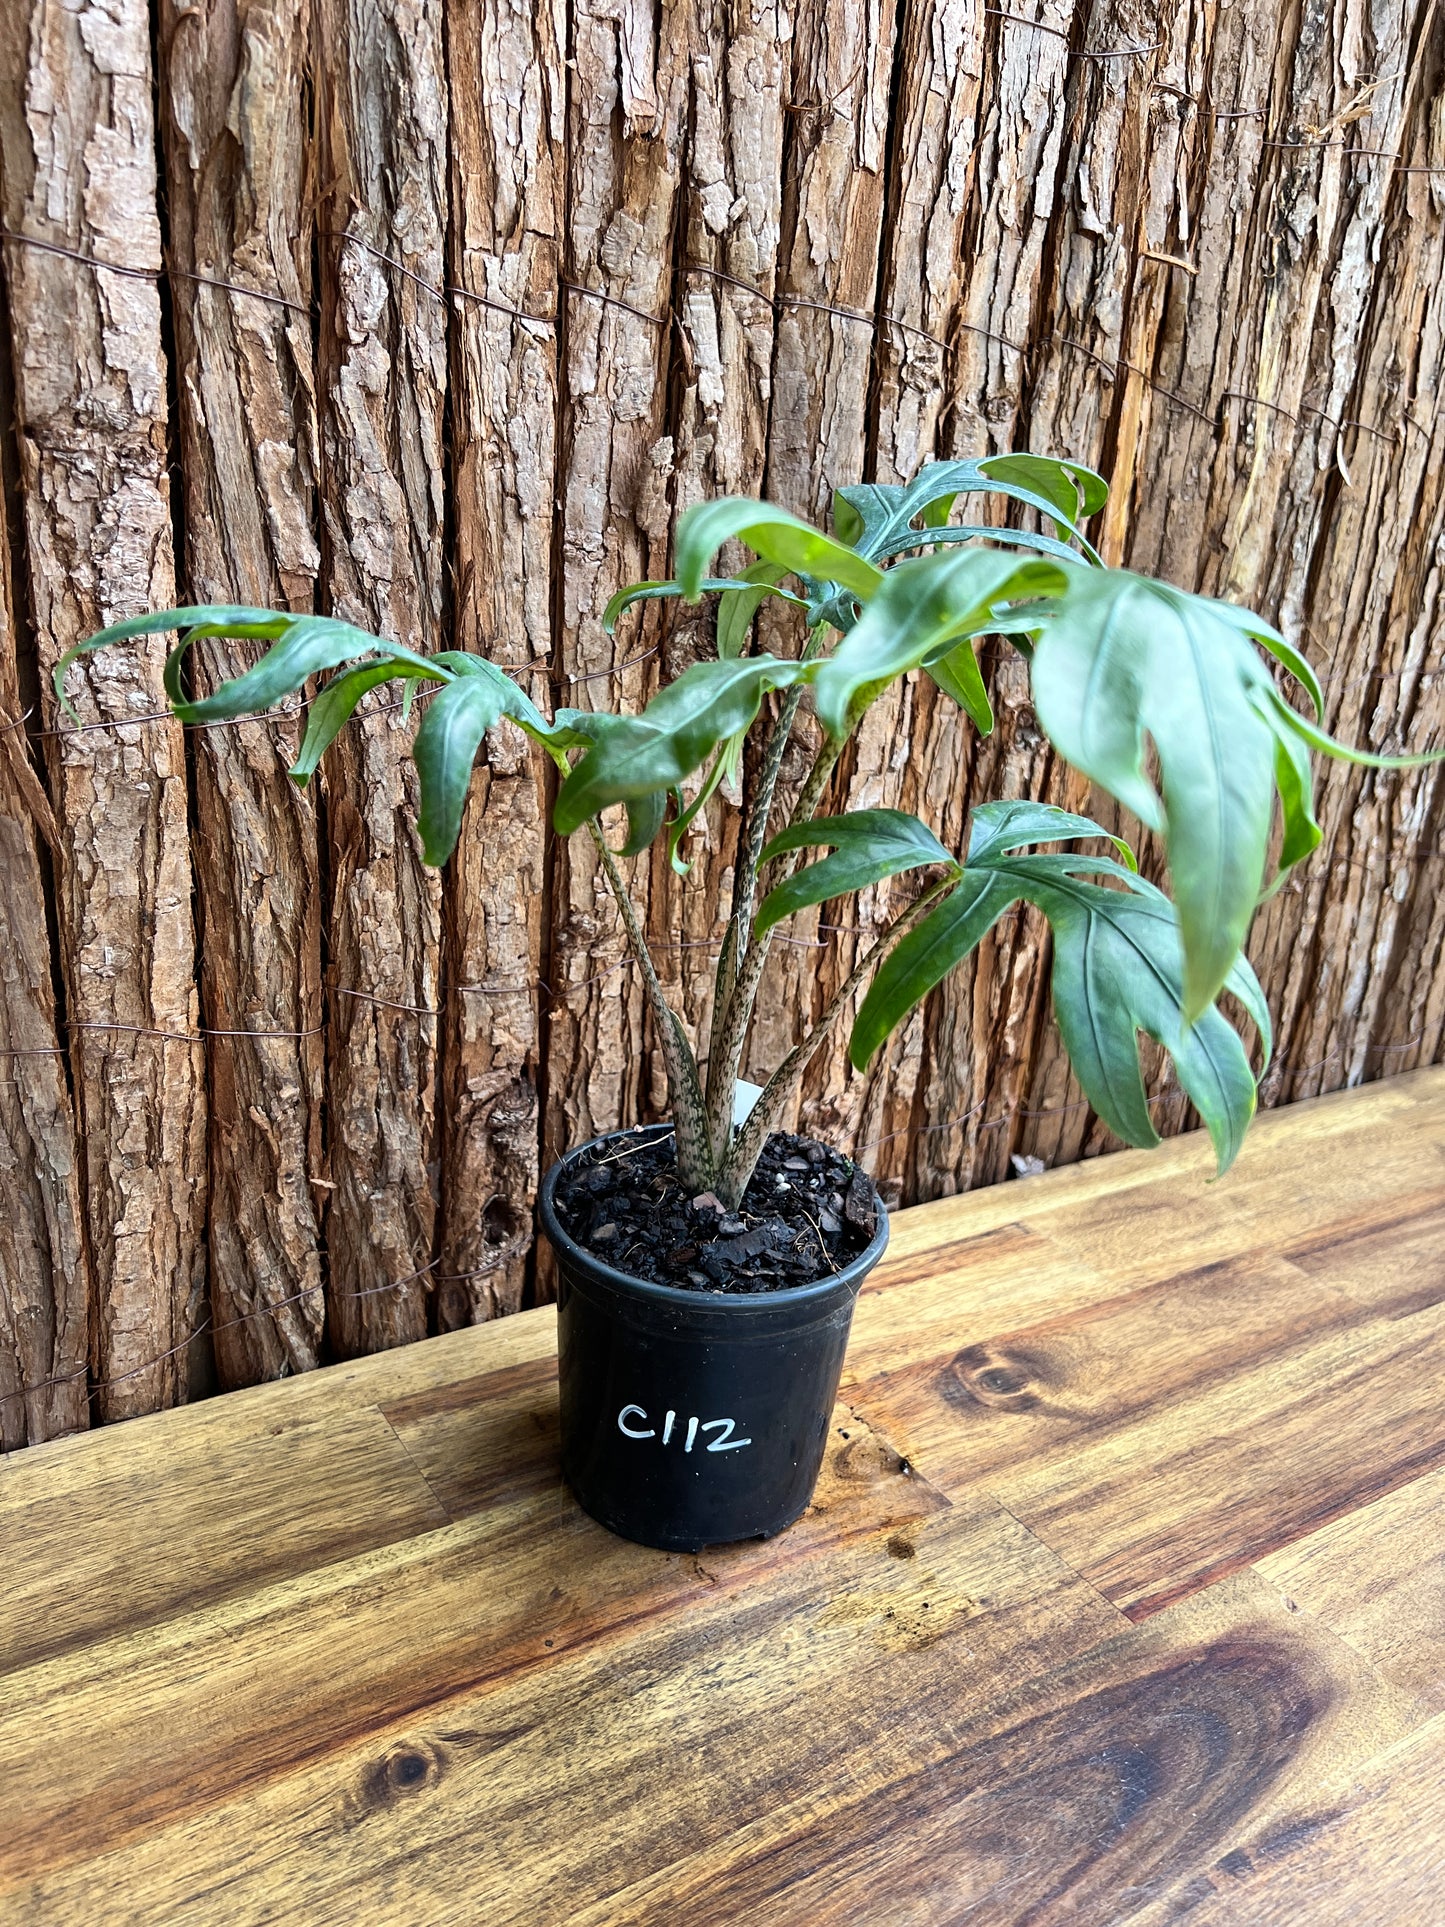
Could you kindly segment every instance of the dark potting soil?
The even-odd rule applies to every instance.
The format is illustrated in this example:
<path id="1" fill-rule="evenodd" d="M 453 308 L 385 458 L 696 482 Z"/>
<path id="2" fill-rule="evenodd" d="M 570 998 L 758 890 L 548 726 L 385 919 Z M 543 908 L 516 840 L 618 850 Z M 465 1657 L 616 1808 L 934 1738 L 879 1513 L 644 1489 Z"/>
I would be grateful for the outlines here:
<path id="1" fill-rule="evenodd" d="M 865 1248 L 876 1230 L 876 1202 L 870 1182 L 849 1160 L 824 1145 L 795 1135 L 771 1135 L 736 1212 L 728 1211 L 709 1191 L 696 1196 L 677 1183 L 672 1135 L 629 1142 L 630 1134 L 619 1135 L 583 1153 L 561 1175 L 554 1198 L 562 1225 L 578 1243 L 614 1269 L 644 1280 L 707 1293 L 763 1293 L 809 1284 L 839 1271 Z"/>

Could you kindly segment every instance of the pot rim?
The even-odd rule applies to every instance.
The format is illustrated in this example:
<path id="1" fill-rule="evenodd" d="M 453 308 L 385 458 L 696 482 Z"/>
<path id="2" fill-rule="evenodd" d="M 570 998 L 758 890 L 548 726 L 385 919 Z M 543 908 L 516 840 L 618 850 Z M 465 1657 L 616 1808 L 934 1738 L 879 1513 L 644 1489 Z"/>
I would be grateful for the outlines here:
<path id="1" fill-rule="evenodd" d="M 741 1317 L 774 1306 L 795 1306 L 823 1300 L 845 1286 L 860 1285 L 881 1258 L 889 1241 L 889 1214 L 870 1177 L 878 1216 L 877 1227 L 867 1246 L 839 1270 L 809 1284 L 756 1293 L 693 1290 L 641 1279 L 613 1267 L 569 1235 L 555 1210 L 554 1193 L 564 1168 L 594 1146 L 625 1138 L 646 1137 L 673 1130 L 669 1124 L 639 1125 L 602 1133 L 568 1150 L 548 1167 L 538 1191 L 538 1212 L 542 1229 L 553 1246 L 616 1289 L 659 1304 L 710 1311 L 736 1311 Z"/>

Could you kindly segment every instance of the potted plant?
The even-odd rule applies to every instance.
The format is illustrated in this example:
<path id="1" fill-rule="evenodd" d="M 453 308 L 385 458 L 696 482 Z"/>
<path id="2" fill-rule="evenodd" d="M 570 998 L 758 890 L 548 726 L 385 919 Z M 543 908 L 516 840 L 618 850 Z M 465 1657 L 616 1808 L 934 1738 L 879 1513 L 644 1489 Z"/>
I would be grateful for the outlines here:
<path id="1" fill-rule="evenodd" d="M 604 613 L 609 631 L 631 606 L 658 597 L 717 595 L 716 658 L 695 663 L 633 716 L 563 708 L 549 719 L 501 669 L 471 652 L 415 653 L 333 618 L 214 606 L 175 609 L 112 626 L 70 652 L 56 668 L 56 692 L 76 655 L 149 632 L 180 632 L 165 668 L 165 694 L 182 721 L 206 724 L 266 710 L 325 672 L 291 776 L 304 784 L 365 693 L 386 681 L 433 692 L 414 738 L 425 860 L 442 865 L 454 849 L 475 757 L 489 728 L 509 717 L 557 763 L 556 831 L 591 837 L 645 983 L 670 1090 L 668 1121 L 575 1147 L 544 1176 L 539 1218 L 558 1256 L 563 1466 L 580 1503 L 610 1528 L 646 1544 L 683 1549 L 781 1530 L 804 1510 L 816 1481 L 857 1290 L 886 1246 L 886 1215 L 869 1180 L 835 1151 L 778 1131 L 810 1061 L 862 991 L 848 1050 L 861 1069 L 892 1030 L 1018 900 L 1035 905 L 1051 925 L 1053 1006 L 1074 1071 L 1101 1120 L 1132 1145 L 1154 1144 L 1137 1049 L 1141 1030 L 1163 1045 L 1213 1141 L 1221 1173 L 1236 1155 L 1255 1107 L 1256 1082 L 1243 1041 L 1214 1000 L 1230 991 L 1270 1055 L 1270 1013 L 1241 947 L 1266 881 L 1277 805 L 1276 883 L 1320 841 L 1312 806 L 1311 748 L 1353 756 L 1283 698 L 1269 657 L 1321 715 L 1322 692 L 1308 663 L 1275 629 L 1252 613 L 1105 565 L 1078 525 L 1105 502 L 1105 482 L 1083 465 L 1022 454 L 930 464 L 906 485 L 841 487 L 828 534 L 769 504 L 732 497 L 694 507 L 678 524 L 674 580 L 632 585 Z M 1060 755 L 1164 839 L 1173 899 L 1139 874 L 1131 848 L 1088 818 L 1024 799 L 977 807 L 964 852 L 950 851 L 919 818 L 889 808 L 830 815 L 825 800 L 841 752 L 869 706 L 895 678 L 922 670 L 983 733 L 994 721 L 974 642 L 1001 634 L 1028 659 L 1037 720 Z M 728 778 L 742 781 L 739 844 L 706 1053 L 697 1053 L 665 998 L 619 864 L 662 836 L 674 865 L 687 827 Z M 739 1071 L 773 933 L 799 910 L 905 875 L 917 885 L 750 1105 L 739 1100 Z M 189 643 L 210 634 L 269 642 L 256 665 L 202 700 L 187 700 L 181 672 Z M 775 808 L 783 758 L 805 699 L 821 724 L 821 747 L 790 809 Z M 750 646 L 753 618 L 766 598 L 796 611 L 797 653 L 785 656 Z M 1036 530 L 952 522 L 956 501 L 986 493 L 1033 513 Z M 728 576 L 706 573 L 726 543 L 756 558 Z M 626 811 L 626 839 L 614 852 L 602 824 L 615 805 Z"/>

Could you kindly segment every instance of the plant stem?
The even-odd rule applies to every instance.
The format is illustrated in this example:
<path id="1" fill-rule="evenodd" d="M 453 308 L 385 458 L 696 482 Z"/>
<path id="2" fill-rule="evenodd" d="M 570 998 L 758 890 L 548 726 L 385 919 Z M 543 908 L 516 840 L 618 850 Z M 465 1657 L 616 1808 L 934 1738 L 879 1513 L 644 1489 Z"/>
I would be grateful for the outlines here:
<path id="1" fill-rule="evenodd" d="M 955 887 L 959 873 L 952 870 L 895 917 L 838 988 L 815 1025 L 774 1072 L 735 1141 L 720 1160 L 714 1191 L 727 1207 L 736 1209 L 766 1142 L 795 1093 L 810 1062 L 834 1028 L 853 993 L 892 946 L 932 904 Z"/>
<path id="2" fill-rule="evenodd" d="M 696 1060 L 682 1027 L 665 997 L 635 909 L 613 853 L 596 818 L 587 826 L 601 859 L 604 872 L 620 912 L 632 952 L 640 968 L 655 1016 L 668 1079 L 669 1097 L 674 1116 L 678 1178 L 683 1185 L 697 1193 L 712 1188 L 714 1165 Z"/>
<path id="3" fill-rule="evenodd" d="M 765 746 L 763 761 L 755 794 L 744 793 L 744 817 L 742 847 L 735 873 L 729 925 L 719 958 L 715 984 L 714 1013 L 723 1014 L 732 995 L 738 969 L 750 944 L 761 853 L 767 841 L 767 832 L 783 759 L 792 734 L 804 692 L 800 684 L 786 691 Z M 806 642 L 801 659 L 808 662 L 822 652 L 827 630 L 820 624 Z"/>
<path id="4" fill-rule="evenodd" d="M 748 948 L 756 890 L 759 860 L 766 841 L 768 824 L 781 766 L 803 696 L 801 685 L 786 691 L 767 741 L 756 794 L 746 798 L 743 845 L 735 875 L 729 928 L 719 960 L 713 1008 L 724 1012 L 735 984 L 737 970 Z"/>
<path id="5" fill-rule="evenodd" d="M 772 931 L 752 941 L 738 964 L 736 979 L 724 1010 L 715 1016 L 709 1066 L 707 1100 L 707 1128 L 714 1165 L 723 1163 L 731 1140 L 733 1108 L 739 1067 L 757 995 L 772 942 Z M 809 821 L 814 815 L 841 752 L 842 742 L 826 738 L 790 816 L 789 826 Z M 783 858 L 784 876 L 790 876 L 804 858 L 800 850 Z"/>

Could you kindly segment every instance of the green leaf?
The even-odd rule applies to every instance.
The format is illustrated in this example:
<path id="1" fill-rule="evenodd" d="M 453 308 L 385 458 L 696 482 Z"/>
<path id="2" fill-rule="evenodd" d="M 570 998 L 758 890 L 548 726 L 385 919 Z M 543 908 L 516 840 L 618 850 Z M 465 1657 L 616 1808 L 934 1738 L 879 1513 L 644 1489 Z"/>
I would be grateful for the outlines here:
<path id="1" fill-rule="evenodd" d="M 1277 734 L 1293 735 L 1308 745 L 1336 759 L 1360 766 L 1384 770 L 1401 770 L 1428 766 L 1445 759 L 1445 749 L 1396 755 L 1373 752 L 1344 743 L 1291 708 L 1271 682 L 1265 679 L 1261 691 L 1261 710 L 1272 722 Z"/>
<path id="2" fill-rule="evenodd" d="M 958 886 L 904 936 L 876 973 L 855 1018 L 849 1042 L 849 1057 L 855 1069 L 863 1070 L 891 1031 L 947 974 L 973 950 L 1019 894 L 1017 890 L 987 866 L 966 866 Z"/>
<path id="3" fill-rule="evenodd" d="M 642 797 L 629 799 L 626 806 L 628 821 L 628 836 L 619 854 L 625 857 L 635 856 L 648 847 L 661 829 L 665 820 L 669 793 L 664 790 Z"/>
<path id="4" fill-rule="evenodd" d="M 726 776 L 736 781 L 744 737 L 740 734 L 723 744 L 691 803 L 685 804 L 681 790 L 673 791 L 677 813 L 668 827 L 667 852 L 670 865 L 677 875 L 687 876 L 692 866 L 679 858 L 678 851 L 682 838 Z"/>
<path id="5" fill-rule="evenodd" d="M 426 680 L 421 671 L 392 659 L 364 665 L 334 678 L 324 686 L 310 706 L 305 734 L 297 757 L 288 773 L 303 788 L 319 765 L 321 756 L 353 714 L 362 697 L 371 689 L 401 676 L 413 681 Z"/>
<path id="6" fill-rule="evenodd" d="M 816 710 L 824 726 L 836 739 L 845 735 L 863 709 L 897 676 L 951 652 L 958 641 L 994 627 L 999 606 L 1059 591 L 1074 573 L 1051 561 L 1025 559 L 993 549 L 973 548 L 931 554 L 903 562 L 888 572 L 884 584 L 832 655 L 820 664 L 815 686 Z"/>
<path id="7" fill-rule="evenodd" d="M 757 913 L 756 930 L 759 936 L 778 922 L 803 908 L 849 894 L 894 875 L 938 863 L 958 872 L 958 862 L 919 818 L 893 809 L 875 809 L 816 819 L 790 827 L 771 841 L 760 857 L 763 867 L 784 852 L 803 847 L 832 846 L 836 853 L 797 872 L 766 895 Z"/>
<path id="8" fill-rule="evenodd" d="M 1222 1173 L 1236 1157 L 1256 1105 L 1255 1081 L 1241 1039 L 1212 1003 L 1191 1025 L 1185 1017 L 1183 948 L 1175 909 L 1161 892 L 1108 859 L 1071 854 L 1009 855 L 1000 844 L 1001 825 L 986 825 L 956 889 L 906 935 L 879 971 L 857 1015 L 849 1047 L 853 1065 L 862 1070 L 892 1028 L 973 949 L 1004 912 L 1020 898 L 1036 905 L 1049 920 L 1053 941 L 1052 991 L 1055 1013 L 1071 1064 L 1097 1114 L 1116 1135 L 1137 1146 L 1158 1143 L 1142 1081 L 1137 1034 L 1142 1030 L 1171 1053 L 1181 1085 L 1207 1125 Z M 1231 969 L 1229 985 L 1243 1000 L 1269 1049 L 1268 1013 L 1252 970 L 1241 960 Z M 1117 890 L 1086 879 L 1102 873 L 1127 886 Z"/>
<path id="9" fill-rule="evenodd" d="M 676 574 L 685 596 L 694 601 L 701 594 L 706 565 L 725 541 L 738 538 L 763 559 L 815 583 L 836 582 L 866 603 L 881 583 L 881 573 L 854 550 L 778 507 L 746 498 L 728 497 L 694 506 L 681 518 L 676 535 Z"/>
<path id="10" fill-rule="evenodd" d="M 1274 687 L 1265 665 L 1239 627 L 1222 619 L 1207 601 L 1125 571 L 1071 571 L 1036 640 L 1031 666 L 1034 701 L 1040 724 L 1060 754 L 1148 825 L 1164 833 L 1185 950 L 1185 1008 L 1191 1021 L 1211 1004 L 1242 947 L 1262 884 L 1272 815 L 1275 774 L 1273 734 L 1257 698 Z M 1146 738 L 1155 745 L 1162 781 L 1162 803 L 1146 771 Z"/>
<path id="11" fill-rule="evenodd" d="M 574 735 L 568 735 L 549 722 L 527 694 L 506 672 L 486 658 L 467 651 L 441 651 L 431 657 L 418 659 L 425 665 L 436 665 L 455 674 L 485 681 L 493 691 L 500 713 L 515 722 L 533 739 L 551 749 L 579 739 Z"/>
<path id="12" fill-rule="evenodd" d="M 1284 831 L 1279 858 L 1279 882 L 1299 862 L 1309 855 L 1322 841 L 1322 832 L 1314 814 L 1313 797 L 1313 773 L 1308 746 L 1298 734 L 1286 728 L 1275 733 L 1275 782 L 1281 803 Z"/>
<path id="13" fill-rule="evenodd" d="M 432 701 L 418 729 L 412 752 L 420 778 L 420 803 L 418 823 L 426 863 L 439 867 L 447 861 L 456 846 L 476 755 L 487 731 L 502 713 L 499 691 L 490 679 L 460 675 L 441 690 Z"/>
<path id="14" fill-rule="evenodd" d="M 640 581 L 618 591 L 607 604 L 601 619 L 601 625 L 605 633 L 612 635 L 622 614 L 634 604 L 682 595 L 681 585 L 675 580 L 662 581 Z M 723 578 L 705 577 L 699 585 L 699 593 L 741 591 L 750 596 L 755 593 L 750 584 L 751 571 L 744 571 L 740 576 Z M 798 607 L 807 607 L 803 599 L 783 591 L 766 588 L 756 592 L 758 602 L 766 594 L 775 592 Z"/>
<path id="15" fill-rule="evenodd" d="M 994 725 L 994 712 L 971 641 L 964 641 L 950 651 L 931 660 L 926 667 L 926 674 L 968 714 L 981 734 L 991 735 Z"/>
<path id="16" fill-rule="evenodd" d="M 1137 858 L 1127 841 L 1106 831 L 1093 819 L 1027 798 L 992 802 L 976 806 L 971 815 L 967 863 L 973 865 L 987 862 L 996 857 L 1030 845 L 1101 837 L 1113 844 L 1122 856 L 1129 871 L 1137 873 Z"/>
<path id="17" fill-rule="evenodd" d="M 980 525 L 949 525 L 911 530 L 904 536 L 889 543 L 877 559 L 886 560 L 911 550 L 984 540 L 997 545 L 1027 548 L 1080 567 L 1088 566 L 1078 550 L 1055 538 L 1035 531 Z"/>
<path id="18" fill-rule="evenodd" d="M 290 614 L 238 605 L 194 605 L 143 615 L 112 624 L 67 650 L 54 668 L 53 680 L 56 696 L 64 712 L 78 721 L 77 713 L 66 695 L 63 683 L 68 666 L 84 655 L 137 637 L 184 629 L 199 629 L 204 625 L 206 633 L 236 635 L 243 638 L 269 639 L 279 635 L 295 618 Z"/>
<path id="19" fill-rule="evenodd" d="M 808 608 L 807 602 L 776 586 L 786 570 L 774 564 L 760 561 L 743 570 L 739 579 L 745 586 L 725 592 L 720 596 L 716 621 L 716 646 L 719 659 L 733 659 L 743 655 L 752 623 L 763 600 L 771 593 L 798 607 Z"/>
<path id="20" fill-rule="evenodd" d="M 173 710 L 183 722 L 196 723 L 228 720 L 245 715 L 261 713 L 283 698 L 300 690 L 312 676 L 356 659 L 383 656 L 435 675 L 434 661 L 345 622 L 321 616 L 304 616 L 289 620 L 286 628 L 259 662 L 200 701 L 186 703 L 177 696 L 180 659 L 199 632 L 193 630 L 171 653 L 165 673 Z M 209 623 L 206 633 L 235 633 L 232 629 Z"/>
<path id="21" fill-rule="evenodd" d="M 999 493 L 1050 518 L 1062 532 L 1077 541 L 1088 560 L 1101 565 L 1101 559 L 1076 526 L 1077 506 L 1081 492 L 1086 502 L 1100 505 L 1108 492 L 1101 478 L 1081 466 L 1038 457 L 1000 456 L 928 463 L 904 486 L 869 484 L 836 491 L 835 516 L 838 502 L 863 525 L 856 545 L 864 555 L 874 560 L 912 545 L 905 539 L 920 520 L 926 529 L 941 527 L 959 494 Z"/>
<path id="22" fill-rule="evenodd" d="M 637 718 L 561 711 L 557 723 L 572 722 L 592 743 L 562 786 L 553 812 L 558 833 L 567 835 L 612 803 L 674 789 L 723 742 L 745 732 L 755 718 L 763 696 L 771 690 L 810 679 L 819 665 L 759 655 L 734 660 L 698 662 L 656 696 Z"/>
<path id="23" fill-rule="evenodd" d="M 1278 631 L 1249 610 L 1220 600 L 1201 598 L 1214 613 L 1264 649 L 1284 666 L 1306 691 L 1317 716 L 1323 716 L 1324 700 L 1321 686 L 1313 668 L 1303 654 Z"/>
<path id="24" fill-rule="evenodd" d="M 1015 483 L 1034 492 L 1050 503 L 1052 512 L 1061 525 L 1072 526 L 1081 516 L 1090 516 L 1103 508 L 1108 498 L 1108 486 L 1102 475 L 1078 463 L 1024 453 L 1009 453 L 981 459 L 979 467 L 990 481 Z"/>
<path id="25" fill-rule="evenodd" d="M 1094 1109 L 1109 1128 L 1126 1141 L 1143 1147 L 1157 1142 L 1142 1083 L 1136 1032 L 1141 1029 L 1172 1054 L 1179 1082 L 1209 1129 L 1221 1175 L 1236 1158 L 1256 1105 L 1256 1087 L 1245 1050 L 1237 1034 L 1212 1004 L 1190 1025 L 1185 1021 L 1183 960 L 1178 921 L 1166 900 L 1129 895 L 1073 879 L 1055 885 L 1044 907 L 1054 935 L 1054 957 L 1051 984 L 1055 1012 L 1069 1059 Z"/>

